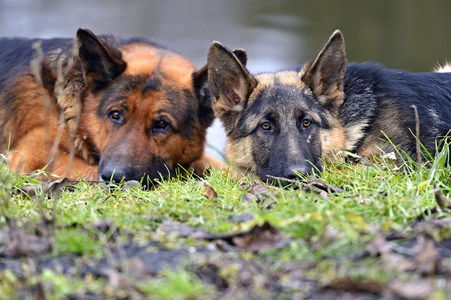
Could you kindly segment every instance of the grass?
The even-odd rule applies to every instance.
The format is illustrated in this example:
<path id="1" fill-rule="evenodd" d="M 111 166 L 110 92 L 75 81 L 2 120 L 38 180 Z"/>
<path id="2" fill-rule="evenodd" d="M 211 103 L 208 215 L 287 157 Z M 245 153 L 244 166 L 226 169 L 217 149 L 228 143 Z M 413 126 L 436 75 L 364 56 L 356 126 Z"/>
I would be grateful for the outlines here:
<path id="1" fill-rule="evenodd" d="M 66 188 L 58 197 L 38 193 L 34 198 L 11 192 L 29 186 L 41 185 L 33 176 L 26 177 L 10 172 L 4 164 L 0 164 L 0 192 L 1 206 L 0 227 L 6 228 L 11 219 L 26 233 L 47 237 L 52 250 L 41 254 L 16 257 L 0 257 L 0 295 L 9 299 L 31 299 L 41 292 L 48 299 L 62 299 L 85 295 L 95 295 L 106 298 L 195 299 L 212 299 L 230 293 L 236 298 L 314 298 L 319 295 L 327 296 L 332 285 L 333 293 L 347 292 L 333 285 L 340 279 L 360 283 L 359 292 L 378 297 L 382 292 L 371 292 L 363 286 L 366 281 L 376 282 L 387 290 L 393 281 L 408 283 L 431 279 L 435 292 L 430 294 L 437 299 L 444 298 L 451 288 L 449 284 L 443 284 L 439 275 L 430 276 L 395 268 L 388 268 L 383 257 L 366 255 L 367 247 L 376 235 L 411 231 L 412 223 L 428 209 L 435 207 L 434 184 L 448 197 L 451 193 L 449 181 L 451 173 L 444 163 L 446 148 L 429 167 L 417 166 L 407 160 L 405 169 L 397 166 L 388 158 L 382 158 L 371 167 L 340 160 L 325 167 L 320 177 L 322 181 L 344 189 L 346 193 L 323 195 L 300 189 L 296 183 L 286 188 L 266 187 L 271 193 L 260 201 L 242 201 L 246 192 L 244 185 L 254 183 L 250 177 L 232 181 L 229 176 L 214 171 L 202 181 L 195 177 L 180 178 L 163 182 L 154 190 L 143 190 L 139 188 L 114 188 L 80 182 L 70 189 Z M 164 220 L 171 220 L 216 234 L 227 234 L 249 230 L 266 222 L 281 230 L 287 239 L 284 245 L 257 252 L 242 251 L 229 246 L 223 241 L 212 242 L 162 233 L 158 229 Z M 446 229 L 429 234 L 437 244 L 451 236 Z M 253 218 L 244 222 L 230 222 L 230 217 L 238 216 L 249 213 Z M 414 246 L 404 248 L 402 239 L 391 245 L 409 253 L 415 252 Z M 206 184 L 217 192 L 217 198 L 206 196 Z M 450 270 L 450 258 L 442 257 L 441 265 Z M 439 209 L 434 217 L 447 218 L 449 213 Z M 5 239 L 0 245 L 4 250 L 8 243 Z"/>

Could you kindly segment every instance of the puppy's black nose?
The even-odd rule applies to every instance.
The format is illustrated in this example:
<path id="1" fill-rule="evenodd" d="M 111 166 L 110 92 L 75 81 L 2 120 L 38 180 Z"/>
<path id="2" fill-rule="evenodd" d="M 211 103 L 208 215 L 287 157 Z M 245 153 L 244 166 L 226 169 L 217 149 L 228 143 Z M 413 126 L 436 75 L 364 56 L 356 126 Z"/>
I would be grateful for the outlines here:
<path id="1" fill-rule="evenodd" d="M 304 165 L 305 166 L 294 165 L 296 166 L 291 166 L 287 168 L 283 177 L 292 180 L 297 180 L 299 179 L 299 175 L 306 174 L 311 174 L 312 172 L 312 166 L 308 166 Z"/>

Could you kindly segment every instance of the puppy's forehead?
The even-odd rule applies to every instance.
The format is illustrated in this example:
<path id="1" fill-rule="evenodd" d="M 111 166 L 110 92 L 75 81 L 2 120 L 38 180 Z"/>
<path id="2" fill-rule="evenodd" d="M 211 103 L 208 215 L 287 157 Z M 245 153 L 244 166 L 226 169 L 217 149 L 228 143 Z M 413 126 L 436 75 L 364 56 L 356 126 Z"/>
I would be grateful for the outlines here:
<path id="1" fill-rule="evenodd" d="M 256 76 L 256 78 L 261 85 L 264 86 L 278 85 L 291 86 L 297 88 L 302 88 L 302 83 L 300 79 L 299 73 L 293 70 L 288 70 L 286 71 L 282 71 L 275 73 L 262 73 Z"/>
<path id="2" fill-rule="evenodd" d="M 315 98 L 310 88 L 302 81 L 298 72 L 289 70 L 291 71 L 283 71 L 276 73 L 265 73 L 255 76 L 258 82 L 257 86 L 249 98 L 248 104 L 245 115 L 248 119 L 256 121 L 269 115 L 276 116 L 281 119 L 297 117 L 301 115 L 306 115 L 313 119 L 320 124 L 327 124 L 325 119 L 322 107 Z"/>
<path id="3" fill-rule="evenodd" d="M 262 97 L 269 98 L 278 102 L 284 102 L 287 100 L 295 98 L 302 98 L 302 95 L 311 96 L 311 90 L 301 80 L 301 78 L 298 72 L 291 70 L 283 71 L 275 73 L 262 73 L 255 76 L 258 83 L 256 87 L 249 98 L 249 104 L 257 100 L 261 100 Z"/>
<path id="4" fill-rule="evenodd" d="M 295 102 L 299 105 L 306 101 L 309 102 L 307 98 L 312 98 L 311 90 L 301 80 L 298 72 L 289 70 L 290 71 L 283 71 L 275 73 L 263 73 L 255 76 L 258 83 L 256 87 L 249 98 L 249 104 L 252 105 L 255 101 L 260 102 L 264 101 L 267 105 L 274 106 L 280 106 L 286 104 L 286 102 Z"/>

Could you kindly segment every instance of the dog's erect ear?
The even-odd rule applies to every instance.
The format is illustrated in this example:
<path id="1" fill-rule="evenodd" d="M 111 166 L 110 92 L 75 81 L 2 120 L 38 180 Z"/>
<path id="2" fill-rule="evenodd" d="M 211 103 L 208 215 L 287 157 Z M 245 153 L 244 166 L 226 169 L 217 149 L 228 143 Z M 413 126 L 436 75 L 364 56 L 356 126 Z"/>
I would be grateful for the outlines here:
<path id="1" fill-rule="evenodd" d="M 240 48 L 236 48 L 238 49 L 233 49 L 232 52 L 238 59 L 244 67 L 246 66 L 247 62 L 247 54 L 245 50 Z"/>
<path id="2" fill-rule="evenodd" d="M 245 51 L 241 49 L 236 49 L 235 53 L 228 49 L 218 42 L 213 42 L 208 53 L 208 74 L 209 82 L 214 101 L 215 114 L 220 118 L 226 113 L 230 111 L 241 111 L 243 105 L 247 100 L 249 96 L 256 86 L 257 82 L 242 63 L 247 61 L 247 56 Z"/>
<path id="3" fill-rule="evenodd" d="M 108 46 L 89 30 L 88 29 L 80 28 L 77 32 L 77 45 L 79 49 L 79 56 L 82 62 L 87 79 L 90 84 L 94 83 L 98 87 L 110 82 L 124 71 L 126 67 L 126 63 L 121 58 L 121 54 L 118 49 Z"/>
<path id="4" fill-rule="evenodd" d="M 198 101 L 198 116 L 202 123 L 205 128 L 209 127 L 212 123 L 214 119 L 214 115 L 212 99 L 210 88 L 208 82 L 208 68 L 206 64 L 202 69 L 198 71 L 193 73 L 193 84 L 195 95 Z"/>
<path id="5" fill-rule="evenodd" d="M 333 114 L 337 114 L 340 106 L 343 102 L 343 82 L 346 65 L 346 56 L 344 39 L 342 33 L 337 29 L 330 37 L 329 39 L 320 51 L 314 60 L 304 66 L 300 73 L 301 79 L 306 85 L 310 87 L 313 93 L 317 98 L 323 107 L 328 110 Z"/>
<path id="6" fill-rule="evenodd" d="M 210 87 L 208 81 L 208 65 L 206 65 L 198 71 L 193 73 L 193 81 L 195 94 L 199 102 L 199 107 L 198 112 L 200 119 L 205 127 L 209 127 L 212 123 L 214 119 L 214 113 L 213 108 L 212 97 Z M 247 62 L 247 54 L 245 50 L 241 49 L 235 49 L 231 51 L 236 56 L 243 66 L 245 66 Z"/>

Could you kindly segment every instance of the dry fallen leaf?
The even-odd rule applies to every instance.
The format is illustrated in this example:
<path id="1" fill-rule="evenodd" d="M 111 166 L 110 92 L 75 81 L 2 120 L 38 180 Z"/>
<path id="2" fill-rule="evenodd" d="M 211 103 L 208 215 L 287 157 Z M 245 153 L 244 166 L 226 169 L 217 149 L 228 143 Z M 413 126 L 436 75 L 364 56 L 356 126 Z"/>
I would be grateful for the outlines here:
<path id="1" fill-rule="evenodd" d="M 12 257 L 33 256 L 40 255 L 46 253 L 51 250 L 51 245 L 46 237 L 26 233 L 20 228 L 18 228 L 14 220 L 9 220 L 7 225 L 4 226 L 1 230 L 0 239 L 0 243 L 6 245 L 0 255 L 7 257 Z"/>
<path id="2" fill-rule="evenodd" d="M 331 283 L 323 287 L 323 289 L 348 292 L 355 293 L 365 293 L 378 294 L 382 293 L 384 289 L 384 285 L 378 281 L 369 279 L 363 280 L 358 280 L 354 281 L 348 278 L 342 278 L 335 280 Z"/>
<path id="3" fill-rule="evenodd" d="M 421 274 L 425 275 L 429 275 L 436 274 L 440 263 L 440 256 L 438 252 L 435 247 L 433 240 L 426 238 L 422 235 L 417 236 L 417 243 L 415 246 L 415 250 L 417 254 L 416 259 L 416 271 Z"/>
<path id="4" fill-rule="evenodd" d="M 366 246 L 366 251 L 372 256 L 380 256 L 391 252 L 391 247 L 384 236 L 380 234 L 377 234 Z"/>
<path id="5" fill-rule="evenodd" d="M 445 197 L 442 193 L 440 189 L 436 187 L 435 183 L 434 186 L 434 193 L 435 199 L 439 207 L 443 210 L 450 210 L 451 208 L 451 200 Z"/>
<path id="6" fill-rule="evenodd" d="M 131 286 L 130 282 L 127 278 L 123 276 L 123 274 L 114 268 L 106 267 L 98 270 L 97 271 L 97 275 L 100 275 L 108 278 L 109 283 L 113 289 L 126 288 Z"/>
<path id="7" fill-rule="evenodd" d="M 346 192 L 342 189 L 332 185 L 324 182 L 314 176 L 310 176 L 308 179 L 307 184 L 313 186 L 329 193 L 331 193 L 338 194 Z"/>
<path id="8" fill-rule="evenodd" d="M 206 188 L 206 192 L 204 196 L 208 199 L 212 200 L 213 199 L 217 199 L 218 197 L 217 192 L 211 186 L 206 183 L 204 183 L 204 187 Z"/>
<path id="9" fill-rule="evenodd" d="M 255 202 L 263 206 L 263 208 L 267 208 L 270 209 L 273 201 L 272 199 L 276 194 L 275 192 L 271 190 L 267 187 L 261 184 L 253 184 L 251 185 L 247 185 L 245 188 L 246 192 L 247 193 L 243 196 L 242 201 L 247 202 Z"/>
<path id="10" fill-rule="evenodd" d="M 12 191 L 12 194 L 17 195 L 21 195 L 24 197 L 35 198 L 39 191 L 40 192 L 42 188 L 40 185 L 35 185 L 33 186 L 26 186 L 19 188 L 16 189 Z"/>
<path id="11" fill-rule="evenodd" d="M 59 196 L 64 188 L 69 184 L 70 180 L 68 178 L 64 178 L 62 179 L 54 180 L 46 184 L 43 189 L 45 195 L 48 195 Z"/>
<path id="12" fill-rule="evenodd" d="M 36 288 L 37 290 L 35 299 L 38 300 L 45 300 L 47 299 L 45 295 L 45 291 L 42 283 L 40 282 L 38 282 L 36 286 Z"/>
<path id="13" fill-rule="evenodd" d="M 249 251 L 260 251 L 268 249 L 273 247 L 285 238 L 284 234 L 279 230 L 271 225 L 267 221 L 263 225 L 254 227 L 250 230 L 246 232 L 240 233 L 231 236 L 234 244 L 236 247 Z"/>
<path id="14" fill-rule="evenodd" d="M 212 241 L 215 240 L 222 240 L 241 249 L 248 251 L 259 251 L 271 248 L 284 241 L 288 241 L 282 232 L 267 222 L 260 226 L 258 225 L 247 231 L 231 234 L 212 234 L 205 230 L 196 228 L 173 221 L 164 221 L 157 230 L 161 232 L 167 233 L 177 232 L 182 237 L 188 237 L 196 239 L 203 239 Z"/>
<path id="15" fill-rule="evenodd" d="M 12 191 L 13 194 L 21 194 L 28 197 L 34 198 L 41 192 L 47 196 L 59 196 L 64 188 L 65 188 L 69 185 L 70 181 L 67 177 L 62 179 L 54 180 L 47 183 L 44 186 L 38 185 L 25 186 Z"/>
<path id="16" fill-rule="evenodd" d="M 221 269 L 217 265 L 209 263 L 208 264 L 201 266 L 196 270 L 196 274 L 202 281 L 203 282 L 214 286 L 219 289 L 217 290 L 223 291 L 227 289 L 229 285 L 225 279 L 221 277 L 221 272 L 220 274 Z"/>
<path id="17" fill-rule="evenodd" d="M 138 279 L 143 277 L 143 276 L 151 274 L 147 267 L 143 261 L 143 260 L 136 256 L 129 259 L 130 268 L 131 276 Z"/>
<path id="18" fill-rule="evenodd" d="M 418 282 L 405 283 L 400 281 L 396 281 L 388 285 L 388 294 L 391 299 L 416 300 L 428 299 L 428 298 L 434 291 L 432 284 L 427 280 L 416 281 Z"/>
<path id="19" fill-rule="evenodd" d="M 348 160 L 354 163 L 358 164 L 360 163 L 366 166 L 370 167 L 374 167 L 374 164 L 364 155 L 361 157 L 350 157 L 352 156 L 347 157 Z"/>
<path id="20" fill-rule="evenodd" d="M 185 238 L 189 237 L 197 239 L 204 239 L 210 237 L 211 235 L 208 231 L 189 226 L 178 222 L 166 220 L 162 222 L 162 224 L 158 227 L 157 231 L 159 231 L 167 234 L 175 232 L 179 234 L 181 237 Z"/>

